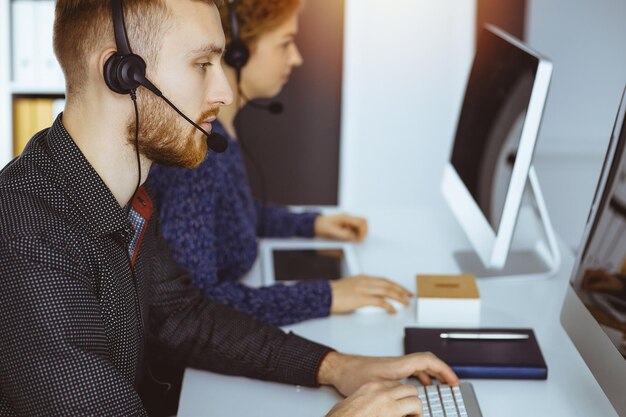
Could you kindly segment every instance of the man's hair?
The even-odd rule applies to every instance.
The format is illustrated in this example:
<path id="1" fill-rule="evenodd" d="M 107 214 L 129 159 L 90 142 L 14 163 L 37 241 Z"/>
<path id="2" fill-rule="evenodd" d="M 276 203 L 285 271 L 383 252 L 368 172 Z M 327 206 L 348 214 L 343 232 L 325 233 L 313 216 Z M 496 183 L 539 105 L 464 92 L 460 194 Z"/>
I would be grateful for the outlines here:
<path id="1" fill-rule="evenodd" d="M 56 0 L 56 6 L 53 38 L 55 54 L 65 75 L 67 93 L 68 97 L 76 95 L 86 83 L 88 74 L 88 59 L 100 50 L 109 45 L 114 46 L 111 0 Z M 161 39 L 170 26 L 169 15 L 165 0 L 124 0 L 123 5 L 125 21 L 129 42 L 134 53 L 142 56 L 149 68 L 155 68 Z M 220 5 L 222 0 L 193 0 Z"/>
<path id="2" fill-rule="evenodd" d="M 250 47 L 253 47 L 255 42 L 259 36 L 276 28 L 286 21 L 288 18 L 300 8 L 303 0 L 236 0 L 236 12 L 238 20 L 240 40 Z M 231 26 L 229 12 L 227 4 L 218 5 L 225 34 L 227 44 L 232 40 Z"/>

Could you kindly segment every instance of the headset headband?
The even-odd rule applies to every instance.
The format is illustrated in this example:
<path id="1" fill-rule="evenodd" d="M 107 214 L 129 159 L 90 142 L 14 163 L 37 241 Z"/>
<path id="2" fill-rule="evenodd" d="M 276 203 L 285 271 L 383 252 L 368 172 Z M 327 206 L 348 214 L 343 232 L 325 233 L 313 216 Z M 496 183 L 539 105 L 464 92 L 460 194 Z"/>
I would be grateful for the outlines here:
<path id="1" fill-rule="evenodd" d="M 120 54 L 124 55 L 128 55 L 132 53 L 130 48 L 126 31 L 125 24 L 123 9 L 122 0 L 112 0 L 112 12 L 114 31 L 115 40 L 117 49 Z"/>
<path id="2" fill-rule="evenodd" d="M 236 7 L 236 0 L 228 0 L 228 7 L 229 11 L 230 25 L 232 41 L 240 41 L 240 37 L 239 24 L 237 16 Z"/>

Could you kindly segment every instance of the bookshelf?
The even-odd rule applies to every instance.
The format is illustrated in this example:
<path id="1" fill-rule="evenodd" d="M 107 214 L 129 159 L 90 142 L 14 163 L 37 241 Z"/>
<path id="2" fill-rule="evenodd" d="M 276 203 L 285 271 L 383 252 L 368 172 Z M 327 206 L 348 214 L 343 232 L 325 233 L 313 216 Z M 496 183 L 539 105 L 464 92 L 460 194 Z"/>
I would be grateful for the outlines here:
<path id="1" fill-rule="evenodd" d="M 15 156 L 14 135 L 31 136 L 40 128 L 49 125 L 63 104 L 56 101 L 52 111 L 52 102 L 63 98 L 65 88 L 60 69 L 52 52 L 52 24 L 54 16 L 54 0 L 0 0 L 0 167 L 4 166 Z M 21 115 L 25 105 L 32 101 L 33 113 L 43 105 L 50 107 L 50 116 L 24 119 Z"/>

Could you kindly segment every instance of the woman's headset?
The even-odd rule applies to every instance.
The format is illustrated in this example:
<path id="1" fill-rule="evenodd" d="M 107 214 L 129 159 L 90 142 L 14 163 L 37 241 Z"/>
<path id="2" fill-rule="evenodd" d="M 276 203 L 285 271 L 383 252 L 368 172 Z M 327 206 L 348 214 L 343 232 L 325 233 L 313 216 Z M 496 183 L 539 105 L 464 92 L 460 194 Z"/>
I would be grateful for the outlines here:
<path id="1" fill-rule="evenodd" d="M 243 68 L 247 63 L 250 57 L 250 51 L 246 44 L 241 39 L 240 34 L 239 23 L 236 10 L 236 0 L 228 0 L 228 8 L 230 24 L 231 42 L 226 47 L 226 51 L 224 57 L 224 62 L 229 66 L 235 69 L 237 77 L 237 83 L 241 83 L 241 72 Z"/>

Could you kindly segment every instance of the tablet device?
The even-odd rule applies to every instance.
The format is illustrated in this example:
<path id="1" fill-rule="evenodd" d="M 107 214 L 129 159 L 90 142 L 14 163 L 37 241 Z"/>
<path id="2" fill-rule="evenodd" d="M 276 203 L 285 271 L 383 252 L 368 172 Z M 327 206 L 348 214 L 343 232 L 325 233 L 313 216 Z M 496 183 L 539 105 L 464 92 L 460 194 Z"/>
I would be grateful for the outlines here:
<path id="1" fill-rule="evenodd" d="M 320 279 L 335 280 L 345 276 L 345 254 L 342 248 L 336 249 L 274 249 L 272 253 L 274 268 L 274 279 L 277 282 L 292 281 L 303 281 Z"/>
<path id="2" fill-rule="evenodd" d="M 311 242 L 303 241 L 281 241 L 277 240 L 266 242 L 262 245 L 263 257 L 263 280 L 265 285 L 270 285 L 276 283 L 288 283 L 315 280 L 334 280 L 358 274 L 353 247 L 349 244 L 334 242 L 315 241 Z"/>

